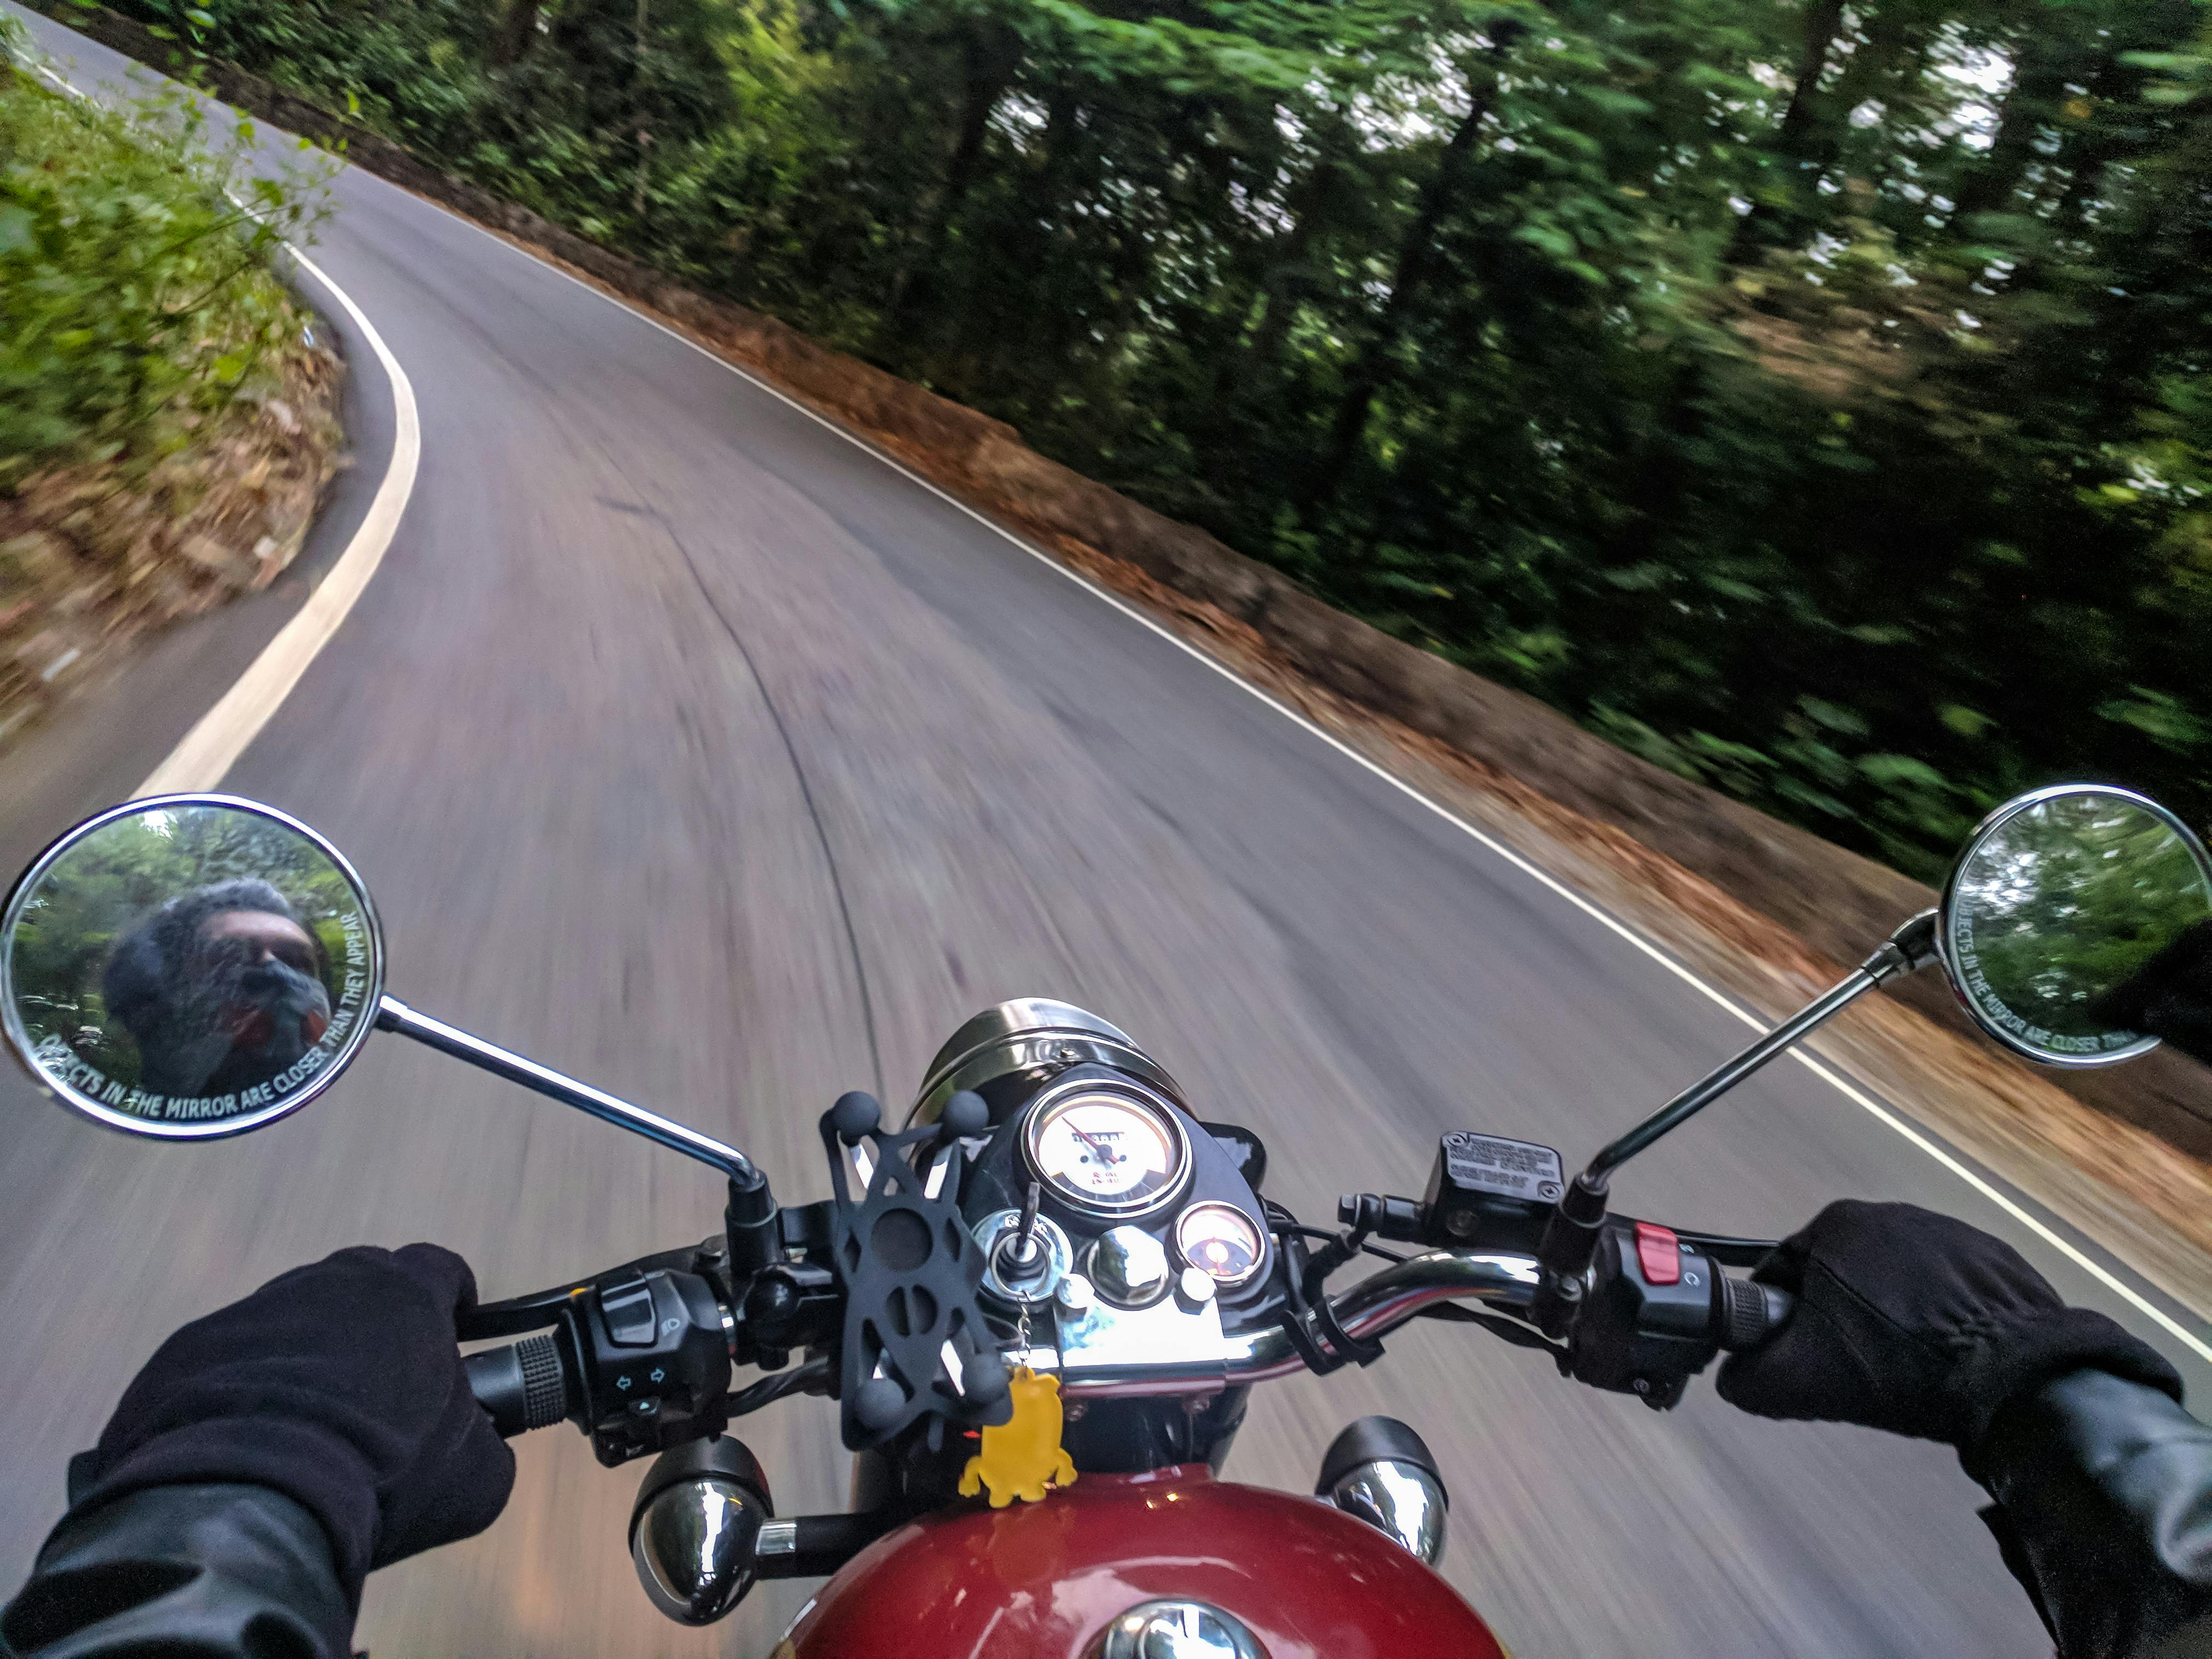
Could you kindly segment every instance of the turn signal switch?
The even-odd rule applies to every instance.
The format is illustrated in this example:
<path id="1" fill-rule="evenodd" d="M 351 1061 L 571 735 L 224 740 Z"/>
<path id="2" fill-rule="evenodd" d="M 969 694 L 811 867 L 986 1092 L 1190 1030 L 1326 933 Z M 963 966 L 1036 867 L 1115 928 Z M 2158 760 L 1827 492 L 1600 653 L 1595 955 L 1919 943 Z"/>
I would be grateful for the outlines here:
<path id="1" fill-rule="evenodd" d="M 1654 1409 L 1668 1409 L 1680 1401 L 1690 1377 L 1702 1370 L 1717 1353 L 1756 1346 L 1788 1321 L 1795 1299 L 1778 1288 L 1728 1276 L 1712 1258 L 1685 1243 L 1669 1229 L 1617 1216 L 1605 1222 L 1598 1231 L 1588 1293 L 1577 1311 L 1562 1368 L 1577 1380 L 1601 1389 L 1635 1394 Z"/>

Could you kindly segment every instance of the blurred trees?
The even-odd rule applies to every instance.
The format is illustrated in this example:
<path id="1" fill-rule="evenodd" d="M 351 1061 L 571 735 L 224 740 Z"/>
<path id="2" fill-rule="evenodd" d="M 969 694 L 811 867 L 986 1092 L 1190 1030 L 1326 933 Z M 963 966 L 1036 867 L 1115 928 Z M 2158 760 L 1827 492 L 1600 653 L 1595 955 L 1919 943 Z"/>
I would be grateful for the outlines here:
<path id="1" fill-rule="evenodd" d="M 1643 754 L 1925 876 L 1987 804 L 2026 783 L 2081 773 L 2144 785 L 2202 823 L 2211 813 L 2212 449 L 2212 106 L 2204 7 L 2191 0 L 125 0 L 123 8 L 337 104 L 544 212 L 1013 422 L 1041 449 L 1266 559 L 1379 626 L 1539 695 Z"/>

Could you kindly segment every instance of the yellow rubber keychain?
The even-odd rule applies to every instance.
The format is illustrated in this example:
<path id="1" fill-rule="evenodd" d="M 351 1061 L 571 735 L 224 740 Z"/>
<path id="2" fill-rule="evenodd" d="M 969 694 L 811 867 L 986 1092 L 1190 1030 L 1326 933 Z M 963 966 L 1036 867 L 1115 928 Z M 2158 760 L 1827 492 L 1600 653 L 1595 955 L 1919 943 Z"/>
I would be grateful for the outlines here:
<path id="1" fill-rule="evenodd" d="M 980 1453 L 968 1460 L 957 1490 L 961 1496 L 971 1496 L 988 1485 L 992 1509 L 1006 1508 L 1018 1497 L 1025 1502 L 1042 1502 L 1052 1487 L 1071 1485 L 1078 1476 L 1073 1462 L 1060 1444 L 1063 1415 L 1058 1377 L 1040 1376 L 1025 1365 L 1015 1367 L 1009 1382 L 1012 1415 L 1005 1425 L 981 1427 Z"/>

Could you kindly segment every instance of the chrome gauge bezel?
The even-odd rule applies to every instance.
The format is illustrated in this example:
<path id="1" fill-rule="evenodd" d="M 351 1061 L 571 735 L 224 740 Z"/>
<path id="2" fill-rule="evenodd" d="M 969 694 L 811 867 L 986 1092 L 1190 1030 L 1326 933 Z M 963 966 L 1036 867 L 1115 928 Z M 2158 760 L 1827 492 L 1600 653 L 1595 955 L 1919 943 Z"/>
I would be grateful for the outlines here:
<path id="1" fill-rule="evenodd" d="M 1040 1094 L 1028 1107 L 1021 1141 L 1024 1161 L 1031 1176 L 1045 1183 L 1045 1191 L 1056 1204 L 1086 1215 L 1118 1221 L 1155 1212 L 1177 1202 L 1188 1190 L 1193 1175 L 1190 1142 L 1178 1113 L 1165 1097 L 1127 1079 L 1089 1078 L 1066 1079 Z M 1173 1151 L 1174 1167 L 1165 1185 L 1156 1192 L 1133 1200 L 1116 1200 L 1065 1191 L 1047 1172 L 1039 1146 L 1040 1133 L 1056 1106 L 1075 1095 L 1117 1095 L 1133 1109 L 1151 1115 L 1166 1128 Z"/>
<path id="2" fill-rule="evenodd" d="M 1204 1200 L 1192 1204 L 1178 1213 L 1170 1231 L 1177 1259 L 1185 1265 L 1207 1275 L 1220 1291 L 1232 1291 L 1249 1285 L 1267 1269 L 1268 1260 L 1268 1234 L 1263 1227 L 1237 1205 L 1223 1200 Z M 1250 1230 L 1259 1246 L 1252 1266 L 1236 1278 L 1224 1279 L 1195 1261 L 1185 1244 L 1184 1232 L 1187 1223 L 1209 1210 L 1227 1211 Z"/>

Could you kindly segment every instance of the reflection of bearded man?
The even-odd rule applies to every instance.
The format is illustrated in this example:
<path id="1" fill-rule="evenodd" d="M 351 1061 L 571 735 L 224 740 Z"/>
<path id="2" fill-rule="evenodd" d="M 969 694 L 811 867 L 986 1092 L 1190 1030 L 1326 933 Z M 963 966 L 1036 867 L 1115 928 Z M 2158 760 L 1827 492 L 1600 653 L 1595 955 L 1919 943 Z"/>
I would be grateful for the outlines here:
<path id="1" fill-rule="evenodd" d="M 326 952 L 281 893 L 264 880 L 241 879 L 208 886 L 169 901 L 119 944 L 102 980 L 106 1006 L 132 1032 L 143 1058 L 140 1086 L 150 1092 L 191 1097 L 234 1093 L 264 1082 L 299 1060 L 319 1039 L 330 1023 Z"/>
<path id="2" fill-rule="evenodd" d="M 2094 1004 L 2098 1014 L 2124 1028 L 2159 1037 L 2199 1060 L 2212 1064 L 2212 919 L 2196 923 L 2146 963 L 2128 980 Z"/>

